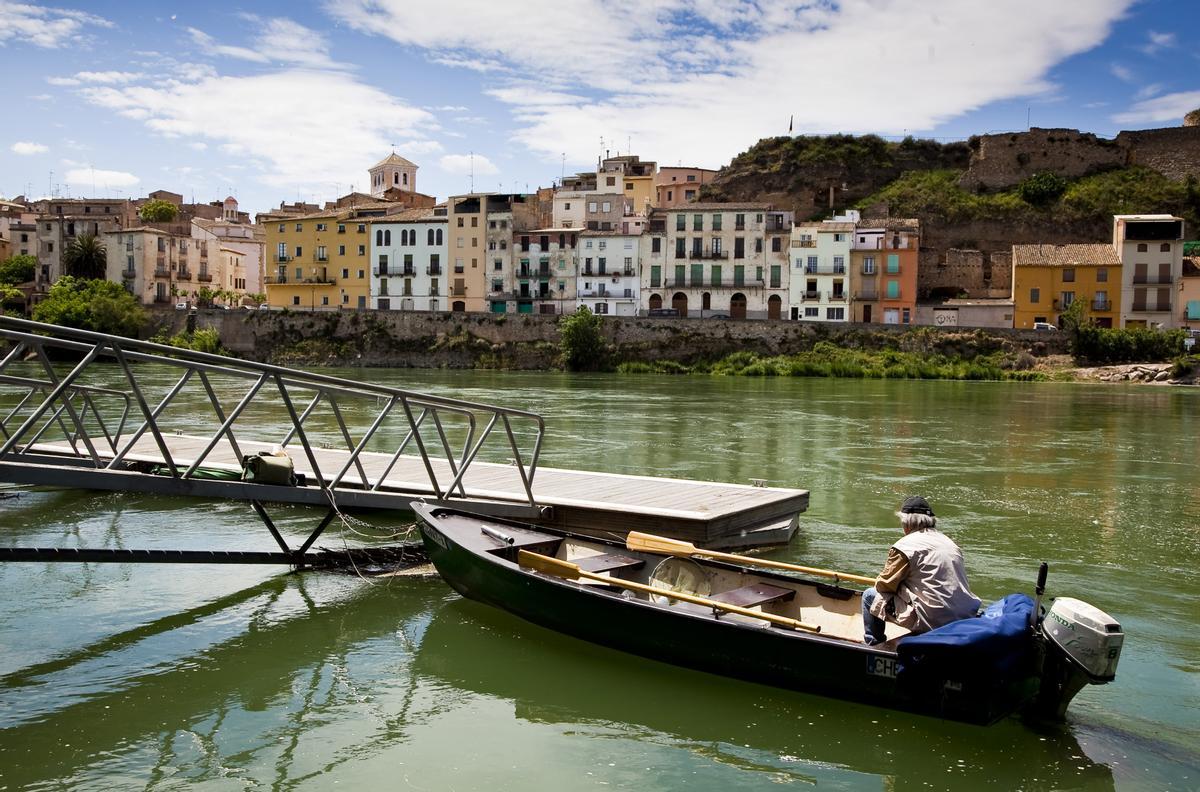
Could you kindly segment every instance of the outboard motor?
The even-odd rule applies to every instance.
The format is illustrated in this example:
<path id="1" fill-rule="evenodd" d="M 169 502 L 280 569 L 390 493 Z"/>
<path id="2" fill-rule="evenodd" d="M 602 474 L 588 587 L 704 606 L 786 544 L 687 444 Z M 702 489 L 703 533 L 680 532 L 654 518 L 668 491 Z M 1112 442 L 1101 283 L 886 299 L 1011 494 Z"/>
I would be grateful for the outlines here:
<path id="1" fill-rule="evenodd" d="M 1077 599 L 1062 597 L 1056 599 L 1041 624 L 1045 647 L 1042 680 L 1038 703 L 1044 714 L 1061 719 L 1072 698 L 1085 684 L 1103 684 L 1114 680 L 1124 637 L 1120 624 L 1110 616 L 1092 605 Z"/>

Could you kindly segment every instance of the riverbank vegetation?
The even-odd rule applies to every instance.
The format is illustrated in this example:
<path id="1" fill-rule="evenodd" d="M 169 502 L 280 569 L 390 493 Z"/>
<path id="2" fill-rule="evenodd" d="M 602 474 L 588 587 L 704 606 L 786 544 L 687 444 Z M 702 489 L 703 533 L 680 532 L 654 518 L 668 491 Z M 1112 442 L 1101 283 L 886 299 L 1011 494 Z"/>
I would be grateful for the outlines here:
<path id="1" fill-rule="evenodd" d="M 201 328 L 194 331 L 185 331 L 172 335 L 162 332 L 150 338 L 151 342 L 184 349 L 212 354 L 228 355 L 229 353 L 222 347 L 219 334 L 214 328 Z"/>
<path id="2" fill-rule="evenodd" d="M 620 373 L 699 374 L 735 376 L 844 377 L 848 378 L 893 379 L 1009 380 L 1034 381 L 1050 379 L 1046 373 L 1033 368 L 1033 359 L 1027 355 L 997 352 L 968 359 L 950 355 L 906 352 L 892 349 L 873 351 L 850 349 L 822 341 L 808 351 L 790 355 L 762 355 L 751 352 L 737 352 L 716 360 L 685 364 L 668 360 L 650 362 L 625 362 L 616 367 Z"/>

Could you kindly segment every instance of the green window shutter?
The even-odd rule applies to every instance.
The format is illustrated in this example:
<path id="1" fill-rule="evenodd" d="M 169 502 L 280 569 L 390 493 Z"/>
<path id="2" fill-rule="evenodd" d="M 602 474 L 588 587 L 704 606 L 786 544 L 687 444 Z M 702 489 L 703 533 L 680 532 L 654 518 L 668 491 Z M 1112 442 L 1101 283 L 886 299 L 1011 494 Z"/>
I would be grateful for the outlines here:
<path id="1" fill-rule="evenodd" d="M 781 284 L 781 269 L 780 265 L 772 265 L 770 269 L 770 288 L 780 288 Z"/>
<path id="2" fill-rule="evenodd" d="M 717 286 L 721 285 L 722 273 L 722 269 L 721 265 L 712 265 L 711 270 L 711 283 L 713 286 Z"/>
<path id="3" fill-rule="evenodd" d="M 685 271 L 686 269 L 684 265 L 675 265 L 675 271 L 674 286 L 682 286 L 685 279 Z"/>
<path id="4" fill-rule="evenodd" d="M 744 281 L 745 269 L 744 265 L 735 265 L 734 270 L 734 286 L 744 286 Z"/>
<path id="5" fill-rule="evenodd" d="M 1200 300 L 1191 300 L 1187 302 L 1187 318 L 1190 320 L 1200 320 Z"/>
<path id="6" fill-rule="evenodd" d="M 899 273 L 899 258 L 898 254 L 887 254 L 887 273 Z"/>
<path id="7" fill-rule="evenodd" d="M 702 285 L 703 281 L 703 264 L 691 264 L 691 285 L 696 286 Z"/>
<path id="8" fill-rule="evenodd" d="M 899 282 L 894 280 L 889 280 L 887 283 L 887 298 L 891 299 L 895 299 L 899 298 Z"/>
<path id="9" fill-rule="evenodd" d="M 651 287 L 661 287 L 661 265 L 652 265 L 651 270 L 650 283 Z"/>

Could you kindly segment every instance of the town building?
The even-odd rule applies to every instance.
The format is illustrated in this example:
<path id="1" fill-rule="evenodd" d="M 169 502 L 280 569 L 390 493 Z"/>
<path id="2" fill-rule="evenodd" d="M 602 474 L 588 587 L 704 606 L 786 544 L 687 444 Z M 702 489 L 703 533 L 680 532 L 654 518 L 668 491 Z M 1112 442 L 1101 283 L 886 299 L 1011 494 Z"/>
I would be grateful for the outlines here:
<path id="1" fill-rule="evenodd" d="M 857 322 L 895 324 L 909 324 L 915 322 L 919 242 L 919 222 L 914 219 L 859 220 L 853 232 L 849 273 L 851 300 L 851 320 Z"/>
<path id="2" fill-rule="evenodd" d="M 191 223 L 192 237 L 198 240 L 205 240 L 214 245 L 236 252 L 239 257 L 243 273 L 240 277 L 244 282 L 240 289 L 247 294 L 265 294 L 266 256 L 266 232 L 263 226 L 248 225 L 240 220 L 221 220 L 194 219 Z"/>
<path id="3" fill-rule="evenodd" d="M 1122 264 L 1122 274 L 1120 294 L 1120 327 L 1151 327 L 1169 329 L 1179 326 L 1179 314 L 1175 309 L 1176 285 L 1182 273 L 1182 263 L 1184 224 L 1181 218 L 1170 215 L 1116 215 L 1114 219 L 1113 246 Z"/>
<path id="4" fill-rule="evenodd" d="M 368 170 L 371 187 L 371 196 L 377 199 L 384 197 L 386 192 L 392 189 L 404 192 L 416 192 L 416 172 L 419 166 L 404 158 L 393 152 Z"/>
<path id="5" fill-rule="evenodd" d="M 224 281 L 222 276 L 220 247 L 207 241 L 153 226 L 140 226 L 134 228 L 105 232 L 102 237 L 107 256 L 106 278 L 121 284 L 143 304 L 168 304 L 185 301 L 193 304 L 200 299 L 202 293 L 214 292 L 221 288 Z"/>
<path id="6" fill-rule="evenodd" d="M 62 260 L 63 250 L 80 236 L 91 235 L 99 238 L 106 233 L 139 225 L 133 203 L 124 199 L 78 199 L 50 198 L 33 202 L 29 208 L 36 217 L 35 236 L 30 254 L 38 256 L 36 287 L 38 291 L 46 291 L 53 282 L 63 275 Z"/>
<path id="7" fill-rule="evenodd" d="M 521 194 L 473 193 L 447 199 L 447 235 L 451 270 L 449 274 L 450 311 L 480 312 L 493 310 L 493 302 L 490 298 L 496 267 L 495 260 L 500 259 L 501 274 L 511 271 L 512 263 L 508 248 L 512 240 L 515 216 L 521 215 L 523 227 L 537 227 L 536 219 L 540 212 L 537 197 Z"/>
<path id="8" fill-rule="evenodd" d="M 271 306 L 315 310 L 364 309 L 369 307 L 371 296 L 371 268 L 369 223 L 373 220 L 404 211 L 404 207 L 396 203 L 386 202 L 362 205 L 347 209 L 334 209 L 264 223 L 269 261 L 265 289 Z"/>
<path id="9" fill-rule="evenodd" d="M 370 224 L 371 250 L 371 307 L 381 310 L 422 311 L 442 311 L 448 308 L 445 269 L 448 254 L 447 237 L 447 218 L 443 210 L 417 208 L 374 221 Z"/>
<path id="10" fill-rule="evenodd" d="M 520 228 L 513 232 L 511 249 L 513 265 L 509 271 L 493 270 L 490 283 L 491 310 L 496 313 L 506 312 L 552 314 L 568 313 L 575 309 L 576 285 L 581 228 Z"/>
<path id="11" fill-rule="evenodd" d="M 789 318 L 808 321 L 849 322 L 850 286 L 848 271 L 857 213 L 852 212 L 831 220 L 798 224 L 791 231 L 791 273 L 789 293 Z"/>
<path id="12" fill-rule="evenodd" d="M 676 208 L 699 199 L 700 188 L 713 180 L 719 171 L 715 170 L 692 167 L 661 167 L 655 177 L 655 208 Z"/>
<path id="13" fill-rule="evenodd" d="M 681 316 L 703 317 L 715 314 L 734 318 L 781 319 L 788 295 L 788 237 L 792 224 L 791 212 L 774 210 L 770 205 L 749 203 L 698 204 L 653 213 L 649 235 L 651 249 L 647 261 L 649 270 L 644 289 L 646 311 L 673 308 Z M 654 238 L 660 238 L 661 258 L 653 251 Z M 659 216 L 664 220 L 660 227 L 656 221 Z"/>
<path id="14" fill-rule="evenodd" d="M 1182 264 L 1177 303 L 1181 308 L 1180 316 L 1181 326 L 1190 329 L 1200 329 L 1200 259 L 1192 258 L 1184 258 Z"/>
<path id="15" fill-rule="evenodd" d="M 579 256 L 580 265 L 576 285 L 577 305 L 586 307 L 594 313 L 600 315 L 634 316 L 638 314 L 640 302 L 640 234 L 627 234 L 599 231 L 584 231 L 581 237 Z"/>
<path id="16" fill-rule="evenodd" d="M 627 214 L 646 215 L 652 207 L 656 197 L 657 162 L 642 162 L 637 155 L 620 155 L 603 159 L 596 175 L 597 191 L 611 194 L 617 192 L 623 196 Z"/>
<path id="17" fill-rule="evenodd" d="M 1122 293 L 1122 264 L 1113 247 L 1106 244 L 1075 244 L 1053 245 L 1028 244 L 1012 246 L 1012 296 L 1014 307 L 1012 326 L 1018 329 L 1032 329 L 1038 322 L 1060 326 L 1062 312 L 1078 299 L 1087 303 L 1087 315 L 1100 327 L 1115 327 L 1121 314 Z"/>
<path id="18" fill-rule="evenodd" d="M 1008 298 L 951 298 L 938 303 L 924 303 L 916 306 L 914 324 L 941 327 L 998 328 L 1012 328 L 1014 321 L 1014 301 Z"/>

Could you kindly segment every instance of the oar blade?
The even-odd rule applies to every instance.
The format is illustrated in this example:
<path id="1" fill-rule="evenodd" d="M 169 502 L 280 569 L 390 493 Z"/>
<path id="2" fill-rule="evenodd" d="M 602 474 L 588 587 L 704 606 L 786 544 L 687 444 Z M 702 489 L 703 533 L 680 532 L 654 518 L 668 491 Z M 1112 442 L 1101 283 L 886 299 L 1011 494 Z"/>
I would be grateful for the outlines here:
<path id="1" fill-rule="evenodd" d="M 626 545 L 629 550 L 669 555 L 691 556 L 697 552 L 697 548 L 689 542 L 639 532 L 631 531 L 626 538 Z"/>
<path id="2" fill-rule="evenodd" d="M 518 565 L 524 568 L 569 580 L 578 580 L 581 576 L 579 566 L 575 564 L 525 550 L 518 550 Z"/>

